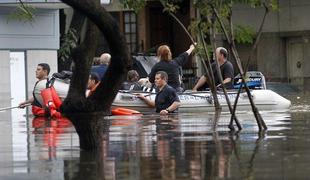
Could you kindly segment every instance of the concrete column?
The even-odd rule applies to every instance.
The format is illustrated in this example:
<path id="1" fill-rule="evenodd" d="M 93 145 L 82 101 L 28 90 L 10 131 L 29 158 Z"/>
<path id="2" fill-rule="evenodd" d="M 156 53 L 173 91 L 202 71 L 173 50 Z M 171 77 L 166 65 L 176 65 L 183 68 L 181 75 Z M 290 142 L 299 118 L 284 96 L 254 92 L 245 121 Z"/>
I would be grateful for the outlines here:
<path id="1" fill-rule="evenodd" d="M 6 146 L 5 147 L 0 154 L 0 158 L 2 162 L 6 162 L 7 167 L 12 166 L 12 159 L 13 159 L 11 151 L 12 147 L 11 131 L 12 127 L 11 121 L 11 111 L 2 111 L 4 112 L 0 112 L 0 144 L 4 144 Z M 10 51 L 6 50 L 0 50 L 0 70 L 1 74 L 0 89 L 0 108 L 3 107 L 7 107 L 11 106 L 11 102 L 10 97 L 11 97 L 10 90 Z M 10 173 L 5 167 L 4 171 L 2 167 L 2 171 L 0 168 L 0 174 L 6 173 Z M 2 153 L 5 152 L 7 153 Z"/>
<path id="2" fill-rule="evenodd" d="M 12 105 L 11 104 L 10 97 L 11 97 L 10 90 L 10 51 L 6 50 L 1 50 L 0 53 L 0 70 L 1 74 L 0 89 L 0 97 L 1 107 L 8 106 Z"/>

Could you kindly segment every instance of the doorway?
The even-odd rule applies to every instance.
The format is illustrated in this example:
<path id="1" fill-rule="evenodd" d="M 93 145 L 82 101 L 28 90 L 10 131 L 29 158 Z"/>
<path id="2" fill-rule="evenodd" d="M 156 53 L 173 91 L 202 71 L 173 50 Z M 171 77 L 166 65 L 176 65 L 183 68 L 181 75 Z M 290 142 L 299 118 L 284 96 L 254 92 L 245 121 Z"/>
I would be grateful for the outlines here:
<path id="1" fill-rule="evenodd" d="M 26 81 L 25 74 L 26 76 L 25 65 L 25 53 L 24 51 L 21 51 L 17 52 L 10 52 L 10 80 L 11 88 L 10 86 L 11 92 L 11 102 L 12 106 L 15 106 L 26 99 Z"/>
<path id="2" fill-rule="evenodd" d="M 25 58 L 25 51 L 10 51 L 10 74 L 11 102 L 11 106 L 15 107 L 21 102 L 23 102 L 26 98 L 26 76 L 25 63 L 26 65 Z M 28 133 L 23 133 L 28 130 L 28 122 L 26 117 L 25 127 L 20 125 L 21 121 L 22 123 L 21 119 L 25 119 L 23 116 L 27 113 L 26 108 L 22 109 L 16 108 L 11 110 L 12 133 L 13 155 L 13 162 L 28 161 L 27 146 L 21 147 L 17 150 L 13 145 L 22 143 L 26 145 L 28 142 Z M 14 168 L 14 173 L 27 173 L 27 168 Z"/>
<path id="3" fill-rule="evenodd" d="M 287 59 L 287 65 L 288 79 L 289 83 L 299 86 L 303 86 L 304 84 L 304 71 L 303 73 L 304 65 L 304 55 L 305 57 L 304 50 L 304 43 L 302 40 L 302 38 L 292 38 L 288 40 L 287 47 L 287 54 L 288 52 Z"/>

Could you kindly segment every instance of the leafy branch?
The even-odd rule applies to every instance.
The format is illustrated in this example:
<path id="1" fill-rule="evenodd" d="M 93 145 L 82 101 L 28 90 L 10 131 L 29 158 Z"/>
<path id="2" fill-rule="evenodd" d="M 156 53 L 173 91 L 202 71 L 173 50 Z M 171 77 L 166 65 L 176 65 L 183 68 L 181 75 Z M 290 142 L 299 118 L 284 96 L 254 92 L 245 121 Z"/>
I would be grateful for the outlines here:
<path id="1" fill-rule="evenodd" d="M 35 15 L 36 9 L 32 6 L 26 4 L 21 0 L 19 0 L 19 4 L 13 12 L 8 15 L 7 22 L 9 22 L 11 20 L 16 20 L 26 22 L 33 22 L 35 19 Z"/>

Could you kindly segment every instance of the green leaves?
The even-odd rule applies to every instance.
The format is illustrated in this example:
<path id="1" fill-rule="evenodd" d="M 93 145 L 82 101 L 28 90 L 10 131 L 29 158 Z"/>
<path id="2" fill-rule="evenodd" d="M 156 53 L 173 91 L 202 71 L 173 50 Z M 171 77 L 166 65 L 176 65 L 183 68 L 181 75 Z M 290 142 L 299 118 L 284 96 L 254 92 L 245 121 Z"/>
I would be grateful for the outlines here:
<path id="1" fill-rule="evenodd" d="M 62 41 L 60 49 L 58 51 L 58 56 L 60 60 L 64 62 L 69 59 L 69 58 L 71 54 L 71 50 L 77 46 L 79 35 L 78 35 L 76 30 L 72 28 L 70 29 L 69 29 L 67 33 L 61 38 L 61 42 Z"/>
<path id="2" fill-rule="evenodd" d="M 122 5 L 126 8 L 132 9 L 136 12 L 134 13 L 138 13 L 140 9 L 144 7 L 146 3 L 146 0 L 119 0 L 121 4 L 124 4 Z"/>
<path id="3" fill-rule="evenodd" d="M 164 2 L 164 10 L 163 11 L 165 12 L 176 13 L 179 8 L 179 6 L 178 5 L 167 2 Z"/>
<path id="4" fill-rule="evenodd" d="M 183 0 L 160 0 L 160 1 L 164 7 L 164 12 L 175 13 L 173 14 L 177 13 L 177 12 L 180 8 L 179 3 L 182 3 Z"/>
<path id="5" fill-rule="evenodd" d="M 252 44 L 254 40 L 255 34 L 255 30 L 254 28 L 250 26 L 246 26 L 236 25 L 234 30 L 235 32 L 235 39 L 237 43 L 244 44 Z"/>
<path id="6" fill-rule="evenodd" d="M 36 10 L 35 8 L 26 4 L 24 4 L 21 0 L 20 3 L 13 12 L 8 15 L 7 22 L 9 22 L 11 20 L 16 20 L 26 22 L 33 22 L 35 19 L 35 15 L 34 15 Z"/>

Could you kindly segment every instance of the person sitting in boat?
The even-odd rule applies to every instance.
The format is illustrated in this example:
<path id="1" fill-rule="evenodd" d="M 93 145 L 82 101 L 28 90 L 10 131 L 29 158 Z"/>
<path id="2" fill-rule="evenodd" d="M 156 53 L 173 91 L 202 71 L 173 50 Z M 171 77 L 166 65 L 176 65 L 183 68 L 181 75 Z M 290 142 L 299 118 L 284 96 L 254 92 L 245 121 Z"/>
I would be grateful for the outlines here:
<path id="1" fill-rule="evenodd" d="M 218 47 L 216 50 L 216 58 L 220 66 L 221 74 L 223 78 L 223 84 L 224 84 L 226 89 L 232 89 L 234 88 L 233 84 L 234 74 L 234 70 L 233 66 L 231 62 L 227 60 L 228 53 L 226 49 L 222 47 Z M 192 90 L 195 91 L 199 90 L 200 88 L 204 86 L 206 87 L 207 78 L 207 74 L 204 75 L 200 77 L 200 78 Z M 220 77 L 219 79 L 216 67 L 216 62 L 213 62 L 212 64 L 212 68 L 214 75 L 215 80 L 215 84 L 219 87 L 221 86 Z"/>
<path id="2" fill-rule="evenodd" d="M 98 74 L 94 72 L 92 72 L 89 77 L 88 83 L 87 86 L 88 91 L 87 93 L 87 97 L 94 93 L 94 92 L 98 86 L 100 82 L 100 78 Z"/>
<path id="3" fill-rule="evenodd" d="M 153 101 L 141 94 L 138 94 L 137 97 L 138 97 L 144 101 L 151 107 L 155 107 L 156 108 L 156 112 L 161 114 L 162 115 L 169 114 L 167 113 L 177 112 L 178 107 L 180 106 L 180 101 L 176 92 L 176 90 L 167 84 L 168 80 L 168 75 L 166 72 L 162 71 L 158 71 L 155 76 L 155 84 L 158 89 L 155 99 L 155 101 Z"/>
<path id="4" fill-rule="evenodd" d="M 45 111 L 41 104 L 39 102 L 35 97 L 34 94 L 31 98 L 25 101 L 20 103 L 18 107 L 21 108 L 23 108 L 27 106 L 27 104 L 31 104 L 32 106 L 32 112 L 34 115 L 43 116 L 45 115 Z M 35 84 L 34 88 L 35 86 L 36 88 L 36 84 L 40 81 L 47 79 L 50 72 L 50 66 L 46 63 L 39 63 L 37 66 L 35 73 L 38 80 Z"/>
<path id="5" fill-rule="evenodd" d="M 139 75 L 137 71 L 135 70 L 130 70 L 129 72 L 128 70 L 127 77 L 127 81 L 123 82 L 121 88 L 119 89 L 123 90 L 136 91 L 142 90 L 142 88 L 140 84 L 138 83 L 139 77 Z"/>
<path id="6" fill-rule="evenodd" d="M 106 71 L 110 62 L 111 56 L 109 53 L 104 53 L 100 56 L 99 61 L 99 65 L 96 65 L 92 66 L 91 71 L 92 72 L 94 72 L 98 74 L 99 76 L 100 81 L 103 78 Z M 94 63 L 97 64 L 96 61 L 97 61 L 96 59 Z"/>
<path id="7" fill-rule="evenodd" d="M 160 61 L 153 66 L 149 75 L 149 79 L 152 84 L 155 80 L 155 76 L 158 71 L 165 71 L 168 75 L 168 84 L 172 87 L 178 92 L 182 92 L 183 88 L 181 87 L 180 68 L 187 63 L 188 57 L 192 52 L 195 48 L 196 47 L 192 44 L 189 48 L 188 50 L 181 54 L 177 57 L 173 59 L 172 60 L 172 55 L 170 49 L 167 45 L 163 45 L 159 47 L 157 51 L 157 55 Z"/>

